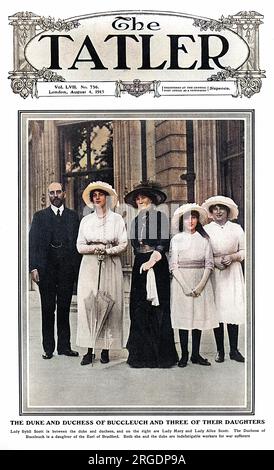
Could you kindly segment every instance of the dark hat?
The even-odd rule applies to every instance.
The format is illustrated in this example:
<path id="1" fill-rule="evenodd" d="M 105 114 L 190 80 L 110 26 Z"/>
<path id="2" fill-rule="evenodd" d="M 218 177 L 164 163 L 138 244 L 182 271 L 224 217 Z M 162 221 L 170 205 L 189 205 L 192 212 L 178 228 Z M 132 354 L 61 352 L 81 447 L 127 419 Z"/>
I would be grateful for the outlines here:
<path id="1" fill-rule="evenodd" d="M 160 186 L 156 183 L 152 181 L 142 181 L 141 183 L 135 186 L 133 190 L 126 194 L 124 199 L 127 204 L 131 205 L 135 208 L 137 208 L 136 199 L 137 195 L 143 195 L 149 197 L 154 205 L 159 205 L 165 201 L 167 197 L 165 193 L 161 191 Z"/>

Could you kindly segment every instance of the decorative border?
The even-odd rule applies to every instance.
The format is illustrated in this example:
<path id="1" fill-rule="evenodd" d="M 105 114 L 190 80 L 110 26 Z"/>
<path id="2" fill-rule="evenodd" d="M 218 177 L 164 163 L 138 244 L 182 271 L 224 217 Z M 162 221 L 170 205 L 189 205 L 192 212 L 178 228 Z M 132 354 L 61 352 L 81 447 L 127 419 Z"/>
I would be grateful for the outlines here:
<path id="1" fill-rule="evenodd" d="M 25 59 L 24 50 L 29 41 L 41 31 L 69 31 L 80 26 L 80 20 L 64 20 L 51 17 L 41 17 L 31 12 L 19 12 L 8 18 L 14 31 L 14 70 L 8 74 L 13 92 L 20 95 L 24 99 L 30 96 L 38 98 L 38 82 L 44 81 L 53 82 L 64 82 L 64 78 L 51 70 L 44 68 L 38 71 L 31 66 Z M 262 85 L 262 78 L 265 78 L 265 71 L 260 69 L 259 60 L 259 28 L 263 21 L 264 16 L 255 11 L 241 11 L 236 14 L 227 17 L 221 16 L 219 20 L 210 19 L 194 18 L 193 25 L 203 31 L 209 30 L 218 32 L 224 29 L 229 29 L 245 40 L 249 48 L 249 56 L 245 63 L 237 70 L 233 70 L 229 67 L 208 78 L 207 81 L 225 81 L 232 78 L 236 85 L 237 93 L 233 97 L 245 97 L 250 98 L 255 94 L 260 92 Z M 154 97 L 160 97 L 159 89 L 160 81 L 143 81 L 135 78 L 132 82 L 120 80 L 116 81 L 115 92 L 113 96 L 120 97 L 122 93 L 127 93 L 136 98 L 150 92 L 154 92 Z"/>

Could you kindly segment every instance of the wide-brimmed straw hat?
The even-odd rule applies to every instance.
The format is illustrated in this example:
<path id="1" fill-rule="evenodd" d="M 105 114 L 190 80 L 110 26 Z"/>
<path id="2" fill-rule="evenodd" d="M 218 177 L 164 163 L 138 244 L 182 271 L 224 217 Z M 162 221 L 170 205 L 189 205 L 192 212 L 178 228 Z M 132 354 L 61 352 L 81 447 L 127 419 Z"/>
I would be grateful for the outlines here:
<path id="1" fill-rule="evenodd" d="M 85 189 L 82 194 L 82 197 L 85 203 L 88 207 L 92 208 L 94 207 L 93 203 L 90 198 L 90 193 L 96 190 L 100 190 L 106 192 L 110 197 L 110 208 L 113 208 L 112 209 L 117 205 L 118 201 L 118 196 L 116 192 L 113 187 L 109 184 L 105 182 L 100 181 L 96 181 L 91 183 L 85 188 Z"/>
<path id="2" fill-rule="evenodd" d="M 237 219 L 239 214 L 238 207 L 236 204 L 231 198 L 219 195 L 208 198 L 202 205 L 202 207 L 207 210 L 208 214 L 208 216 L 212 218 L 212 214 L 210 211 L 210 207 L 213 206 L 218 205 L 222 205 L 228 207 L 229 209 L 228 219 L 231 220 Z"/>
<path id="3" fill-rule="evenodd" d="M 195 211 L 199 213 L 199 221 L 202 225 L 206 224 L 208 220 L 207 211 L 196 203 L 188 203 L 182 205 L 175 210 L 172 220 L 172 224 L 174 231 L 178 231 L 179 227 L 179 223 L 180 217 L 192 211 Z"/>
<path id="4" fill-rule="evenodd" d="M 137 209 L 136 198 L 139 194 L 149 197 L 156 206 L 159 205 L 165 201 L 167 197 L 165 193 L 161 190 L 159 185 L 157 183 L 150 181 L 145 181 L 135 186 L 133 190 L 127 193 L 124 199 L 127 204 L 131 205 Z"/>

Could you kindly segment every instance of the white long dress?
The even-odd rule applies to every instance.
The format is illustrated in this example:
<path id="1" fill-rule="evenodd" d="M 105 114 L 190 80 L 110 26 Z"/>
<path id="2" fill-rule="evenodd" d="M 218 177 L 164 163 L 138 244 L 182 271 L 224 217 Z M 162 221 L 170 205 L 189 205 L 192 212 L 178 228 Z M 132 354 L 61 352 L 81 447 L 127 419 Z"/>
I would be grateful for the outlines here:
<path id="1" fill-rule="evenodd" d="M 243 273 L 240 261 L 233 261 L 225 270 L 220 270 L 215 267 L 212 278 L 216 306 L 220 322 L 236 324 L 243 324 L 245 321 L 245 290 Z M 228 254 L 239 253 L 241 260 L 244 260 L 245 252 L 245 236 L 242 227 L 238 224 L 228 221 L 223 225 L 218 224 L 214 221 L 204 226 L 204 228 L 209 235 L 213 251 L 214 257 L 220 257 Z"/>
<path id="2" fill-rule="evenodd" d="M 94 244 L 103 243 L 107 246 L 107 255 L 101 265 L 100 290 L 107 293 L 115 302 L 105 323 L 103 328 L 96 341 L 95 347 L 102 349 L 119 349 L 122 347 L 123 287 L 123 275 L 120 257 L 120 253 L 124 251 L 127 245 L 127 235 L 124 221 L 120 215 L 109 210 L 104 218 L 99 218 L 95 212 L 84 217 L 81 222 L 77 242 L 77 249 L 83 256 L 79 273 L 77 293 L 78 314 L 76 344 L 81 347 L 94 347 L 94 337 L 91 326 L 93 323 L 94 309 L 88 308 L 89 300 L 97 293 L 99 266 L 97 255 L 87 253 L 94 249 Z"/>
<path id="3" fill-rule="evenodd" d="M 174 276 L 171 283 L 171 319 L 173 328 L 190 330 L 194 329 L 205 330 L 217 327 L 219 323 L 216 313 L 213 291 L 210 276 L 203 291 L 200 296 L 196 297 L 186 296 L 181 286 Z M 210 242 L 196 231 L 194 234 L 183 232 L 177 234 L 172 238 L 170 248 L 170 267 L 171 273 L 175 268 L 179 270 L 186 284 L 192 289 L 196 287 L 202 278 L 205 268 L 214 269 L 213 256 Z"/>

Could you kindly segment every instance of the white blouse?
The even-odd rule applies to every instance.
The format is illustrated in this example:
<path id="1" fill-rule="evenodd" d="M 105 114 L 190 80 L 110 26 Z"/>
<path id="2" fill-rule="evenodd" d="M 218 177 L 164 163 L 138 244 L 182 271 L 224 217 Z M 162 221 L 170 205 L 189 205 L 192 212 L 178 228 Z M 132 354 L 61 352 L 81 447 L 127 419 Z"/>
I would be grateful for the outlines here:
<path id="1" fill-rule="evenodd" d="M 178 268 L 206 268 L 213 269 L 214 267 L 212 249 L 209 240 L 203 237 L 197 231 L 193 234 L 182 232 L 177 234 L 171 239 L 170 254 L 170 269 L 171 271 Z"/>
<path id="2" fill-rule="evenodd" d="M 81 221 L 77 241 L 77 249 L 79 253 L 84 254 L 94 253 L 94 245 L 99 244 L 104 244 L 106 247 L 106 253 L 109 255 L 117 255 L 124 251 L 127 246 L 127 234 L 124 221 L 120 214 L 115 213 L 110 210 L 109 209 L 103 218 L 98 217 L 95 212 L 84 217 Z"/>
<path id="3" fill-rule="evenodd" d="M 245 254 L 245 236 L 244 232 L 242 228 L 239 224 L 228 221 L 223 225 L 218 224 L 214 221 L 209 224 L 205 225 L 204 228 L 210 237 L 210 241 L 212 246 L 214 257 L 218 257 L 226 255 L 235 253 L 239 253 L 242 261 L 244 260 Z"/>

